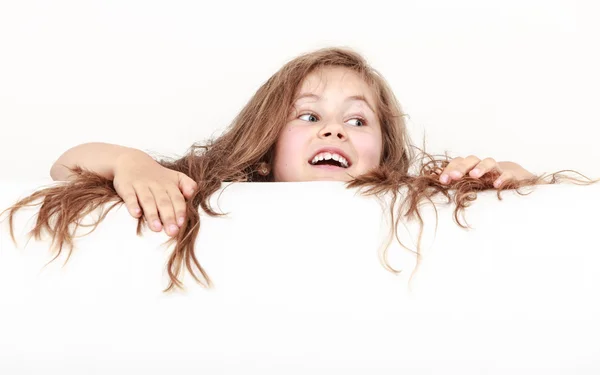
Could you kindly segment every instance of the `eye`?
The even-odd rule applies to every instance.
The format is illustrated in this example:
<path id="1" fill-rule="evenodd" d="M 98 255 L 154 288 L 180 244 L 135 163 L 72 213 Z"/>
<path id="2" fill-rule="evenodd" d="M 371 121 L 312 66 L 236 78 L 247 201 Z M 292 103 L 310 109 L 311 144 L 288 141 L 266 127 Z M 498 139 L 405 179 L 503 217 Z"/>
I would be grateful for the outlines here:
<path id="1" fill-rule="evenodd" d="M 349 121 L 353 120 L 357 120 L 357 122 L 356 126 L 357 126 L 361 127 L 367 125 L 366 120 L 360 117 L 357 117 L 353 118 Z"/>
<path id="2" fill-rule="evenodd" d="M 302 119 L 304 117 L 308 116 L 309 119 L 305 120 L 310 122 L 314 122 L 318 121 L 318 120 L 317 116 L 311 113 L 307 113 L 302 115 L 298 118 Z"/>
<path id="3" fill-rule="evenodd" d="M 301 115 L 297 118 L 307 121 L 312 122 L 316 122 L 319 120 L 317 115 L 316 115 L 312 113 L 308 113 Z M 357 123 L 352 126 L 362 127 L 367 125 L 367 121 L 364 118 L 360 117 L 355 117 L 348 121 L 350 121 L 355 120 L 356 122 Z"/>

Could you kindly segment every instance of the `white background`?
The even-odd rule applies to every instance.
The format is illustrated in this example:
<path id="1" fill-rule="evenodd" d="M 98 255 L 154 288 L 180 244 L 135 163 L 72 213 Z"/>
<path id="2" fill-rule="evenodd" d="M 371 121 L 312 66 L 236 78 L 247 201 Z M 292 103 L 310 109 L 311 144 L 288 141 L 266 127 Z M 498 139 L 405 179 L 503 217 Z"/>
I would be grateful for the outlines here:
<path id="1" fill-rule="evenodd" d="M 4 1 L 0 2 L 0 161 L 2 175 L 22 179 L 47 178 L 52 163 L 67 149 L 83 142 L 100 141 L 121 144 L 168 156 L 181 155 L 192 143 L 221 133 L 262 83 L 289 60 L 303 52 L 326 46 L 348 46 L 364 54 L 370 63 L 387 78 L 411 119 L 410 128 L 418 145 L 426 129 L 428 152 L 449 151 L 452 156 L 474 155 L 514 161 L 537 173 L 573 168 L 591 177 L 600 177 L 596 162 L 600 157 L 597 147 L 600 91 L 599 8 L 594 1 L 347 1 L 249 2 L 148 1 Z"/>
<path id="2" fill-rule="evenodd" d="M 224 294 L 203 292 L 199 298 L 158 295 L 166 250 L 155 245 L 167 239 L 165 234 L 145 231 L 143 237 L 132 236 L 135 223 L 124 209 L 115 210 L 96 231 L 80 240 L 77 252 L 63 272 L 32 278 L 48 258 L 47 243 L 31 241 L 29 251 L 13 248 L 8 236 L 0 236 L 1 273 L 0 365 L 3 373 L 118 373 L 197 372 L 198 368 L 242 370 L 254 366 L 260 374 L 289 372 L 292 363 L 298 372 L 333 366 L 361 374 L 377 365 L 383 373 L 399 373 L 398 368 L 437 374 L 598 373 L 599 332 L 597 214 L 598 187 L 542 186 L 532 195 L 497 201 L 491 192 L 482 193 L 466 215 L 476 231 L 463 231 L 451 221 L 448 207 L 441 213 L 434 251 L 424 277 L 437 300 L 423 311 L 390 297 L 399 285 L 378 263 L 373 243 L 380 228 L 373 200 L 360 200 L 333 183 L 309 183 L 290 186 L 251 184 L 234 185 L 224 197 L 226 219 L 204 219 L 199 244 L 201 261 Z M 295 55 L 325 46 L 348 46 L 360 51 L 388 79 L 409 116 L 416 141 L 426 128 L 429 151 L 513 160 L 538 173 L 572 168 L 599 178 L 598 122 L 600 12 L 593 3 L 568 1 L 433 1 L 355 2 L 302 1 L 291 4 L 252 1 L 238 5 L 224 2 L 76 1 L 0 1 L 0 171 L 5 181 L 47 178 L 50 166 L 63 151 L 77 144 L 92 141 L 112 142 L 170 155 L 183 153 L 191 143 L 221 132 L 266 79 Z M 314 234 L 314 213 L 336 212 L 339 219 L 328 221 L 330 233 L 348 233 L 340 237 Z M 0 207 L 14 202 L 21 187 L 1 186 Z M 429 231 L 434 230 L 434 215 L 423 218 Z M 264 227 L 271 219 L 275 224 L 269 233 Z"/>

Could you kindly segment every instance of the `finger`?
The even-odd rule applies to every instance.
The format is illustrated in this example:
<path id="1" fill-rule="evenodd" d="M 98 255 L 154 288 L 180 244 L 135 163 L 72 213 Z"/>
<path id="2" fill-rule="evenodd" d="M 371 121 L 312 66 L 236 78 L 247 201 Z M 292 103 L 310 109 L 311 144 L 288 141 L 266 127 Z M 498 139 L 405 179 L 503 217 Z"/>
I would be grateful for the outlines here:
<path id="1" fill-rule="evenodd" d="M 466 158 L 458 157 L 452 160 L 446 167 L 442 173 L 440 177 L 440 182 L 445 183 L 450 182 L 451 179 L 458 180 L 461 178 L 476 165 L 480 162 L 480 159 L 475 156 L 471 155 Z"/>
<path id="2" fill-rule="evenodd" d="M 192 197 L 197 188 L 197 183 L 192 179 L 186 175 L 182 173 L 178 173 L 178 185 L 179 189 L 185 198 L 188 199 Z"/>
<path id="3" fill-rule="evenodd" d="M 166 190 L 171 200 L 174 210 L 175 217 L 177 220 L 177 224 L 180 228 L 182 226 L 185 220 L 186 212 L 186 202 L 179 189 L 174 188 Z"/>
<path id="4" fill-rule="evenodd" d="M 152 193 L 148 187 L 144 185 L 145 186 L 134 186 L 139 203 L 143 209 L 144 215 L 149 226 L 153 231 L 158 232 L 162 230 L 162 225 L 158 215 L 156 203 L 155 199 Z"/>
<path id="5" fill-rule="evenodd" d="M 172 236 L 176 235 L 178 233 L 179 229 L 176 224 L 173 206 L 171 199 L 164 188 L 159 185 L 153 185 L 155 186 L 150 186 L 150 190 L 155 199 L 158 210 L 158 212 L 167 235 Z"/>
<path id="6" fill-rule="evenodd" d="M 504 172 L 495 180 L 493 184 L 495 188 L 498 188 L 508 181 L 512 180 L 514 177 L 512 173 L 510 172 Z"/>
<path id="7" fill-rule="evenodd" d="M 453 159 L 449 162 L 449 163 L 444 169 L 440 175 L 440 181 L 444 184 L 448 183 L 451 181 L 450 172 L 456 168 L 456 164 L 462 162 L 463 157 L 457 157 Z"/>
<path id="8" fill-rule="evenodd" d="M 476 178 L 480 177 L 487 173 L 494 171 L 501 174 L 503 172 L 496 161 L 492 158 L 485 158 L 470 171 L 469 175 Z"/>
<path id="9" fill-rule="evenodd" d="M 129 186 L 124 187 L 120 187 L 118 192 L 125 204 L 130 214 L 135 218 L 139 218 L 141 215 L 141 209 L 139 206 L 137 197 L 133 186 Z"/>

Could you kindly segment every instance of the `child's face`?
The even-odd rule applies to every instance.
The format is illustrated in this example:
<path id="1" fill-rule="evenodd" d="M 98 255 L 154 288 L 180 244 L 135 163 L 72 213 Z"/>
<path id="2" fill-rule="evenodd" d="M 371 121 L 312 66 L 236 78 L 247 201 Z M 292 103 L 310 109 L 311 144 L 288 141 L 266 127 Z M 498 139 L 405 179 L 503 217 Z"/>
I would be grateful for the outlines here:
<path id="1" fill-rule="evenodd" d="M 375 106 L 375 100 L 371 89 L 358 74 L 351 70 L 341 67 L 327 67 L 312 73 L 306 77 L 302 84 L 291 114 L 276 144 L 273 171 L 275 181 L 308 181 L 323 180 L 348 181 L 352 179 L 348 174 L 355 176 L 362 174 L 379 165 L 382 152 L 382 133 Z M 313 165 L 315 157 L 321 155 L 324 159 Z M 342 160 L 336 155 L 343 156 L 348 165 Z M 356 98 L 361 95 L 366 101 Z M 307 93 L 314 95 L 306 97 Z M 329 155 L 320 152 L 327 151 Z"/>

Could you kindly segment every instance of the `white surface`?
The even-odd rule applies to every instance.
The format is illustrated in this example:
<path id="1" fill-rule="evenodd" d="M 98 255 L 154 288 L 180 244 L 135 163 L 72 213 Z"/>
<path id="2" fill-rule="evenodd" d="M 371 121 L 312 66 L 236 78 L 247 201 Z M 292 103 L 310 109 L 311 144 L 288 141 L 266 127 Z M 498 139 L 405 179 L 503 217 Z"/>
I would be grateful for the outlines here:
<path id="1" fill-rule="evenodd" d="M 219 200 L 219 207 L 230 215 L 224 218 L 204 218 L 197 251 L 198 258 L 216 285 L 208 292 L 186 277 L 187 293 L 163 294 L 160 289 L 165 286 L 164 261 L 168 251 L 160 245 L 168 238 L 164 233 L 146 232 L 142 238 L 135 236 L 135 222 L 124 209 L 111 212 L 95 232 L 77 240 L 74 255 L 62 269 L 59 261 L 41 269 L 50 258 L 49 242 L 23 241 L 35 210 L 27 209 L 17 216 L 18 249 L 12 245 L 3 221 L 0 245 L 0 374 L 158 373 L 327 373 L 331 372 L 393 374 L 404 372 L 420 374 L 594 374 L 600 372 L 600 277 L 597 271 L 600 261 L 598 237 L 599 186 L 541 186 L 525 198 L 508 191 L 500 203 L 492 192 L 481 194 L 465 215 L 473 230 L 465 231 L 452 222 L 452 206 L 439 206 L 440 220 L 435 240 L 433 236 L 435 217 L 430 207 L 424 208 L 425 232 L 424 259 L 408 292 L 407 280 L 416 258 L 394 242 L 390 249 L 391 263 L 407 272 L 396 277 L 382 268 L 377 258 L 377 247 L 386 236 L 378 201 L 358 196 L 337 182 L 234 184 L 225 189 Z M 38 185 L 23 183 L 2 183 L 2 208 Z M 411 247 L 410 235 L 416 238 L 416 223 L 399 230 L 402 240 Z"/>

